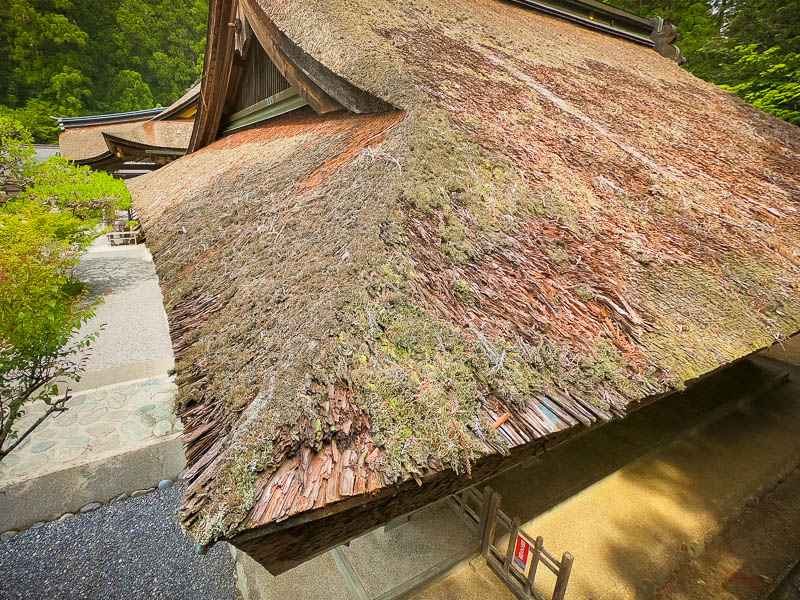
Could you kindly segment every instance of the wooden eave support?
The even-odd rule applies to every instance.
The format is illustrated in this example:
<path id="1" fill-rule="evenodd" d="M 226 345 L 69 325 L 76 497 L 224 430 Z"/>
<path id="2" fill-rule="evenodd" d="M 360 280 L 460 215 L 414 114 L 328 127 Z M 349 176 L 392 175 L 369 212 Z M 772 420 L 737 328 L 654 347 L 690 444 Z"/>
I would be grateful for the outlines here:
<path id="1" fill-rule="evenodd" d="M 343 106 L 329 95 L 301 69 L 291 60 L 284 49 L 286 45 L 275 25 L 264 14 L 256 0 L 241 0 L 243 9 L 249 25 L 269 57 L 291 86 L 303 97 L 315 112 L 322 114 L 340 110 Z"/>

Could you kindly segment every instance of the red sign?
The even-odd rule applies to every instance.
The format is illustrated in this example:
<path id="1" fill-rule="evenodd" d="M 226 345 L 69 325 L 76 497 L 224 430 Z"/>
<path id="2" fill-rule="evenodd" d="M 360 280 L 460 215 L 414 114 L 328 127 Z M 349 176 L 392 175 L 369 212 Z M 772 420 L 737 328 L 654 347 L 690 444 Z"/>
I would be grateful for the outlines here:
<path id="1" fill-rule="evenodd" d="M 514 562 L 523 572 L 527 571 L 530 549 L 530 545 L 528 541 L 520 535 L 518 535 L 516 541 L 514 556 Z"/>

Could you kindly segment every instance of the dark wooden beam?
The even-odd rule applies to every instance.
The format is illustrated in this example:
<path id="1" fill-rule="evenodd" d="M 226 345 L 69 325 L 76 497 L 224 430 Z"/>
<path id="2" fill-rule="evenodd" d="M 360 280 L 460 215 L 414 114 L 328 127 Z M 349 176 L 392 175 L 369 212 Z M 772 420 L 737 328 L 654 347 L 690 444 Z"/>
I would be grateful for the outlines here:
<path id="1" fill-rule="evenodd" d="M 235 19 L 236 7 L 233 0 L 211 0 L 209 7 L 209 21 L 204 72 L 195 125 L 187 152 L 192 152 L 213 142 L 216 137 L 221 119 L 230 78 L 235 50 L 235 29 L 228 25 Z"/>

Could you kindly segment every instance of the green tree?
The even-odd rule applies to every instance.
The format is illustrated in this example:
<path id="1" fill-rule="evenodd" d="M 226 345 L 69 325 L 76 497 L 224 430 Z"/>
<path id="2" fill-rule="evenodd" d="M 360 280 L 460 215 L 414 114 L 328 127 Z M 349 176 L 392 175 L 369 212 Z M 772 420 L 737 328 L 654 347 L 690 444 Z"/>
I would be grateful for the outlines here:
<path id="1" fill-rule="evenodd" d="M 733 49 L 734 56 L 740 56 L 733 65 L 737 70 L 736 74 L 729 79 L 740 82 L 730 85 L 722 84 L 723 87 L 736 93 L 748 102 L 761 109 L 789 122 L 800 125 L 800 54 L 792 52 L 784 53 L 779 46 L 774 46 L 765 51 L 759 51 L 757 44 L 751 44 L 744 46 L 738 46 Z"/>
<path id="2" fill-rule="evenodd" d="M 20 122 L 7 117 L 0 114 L 0 195 L 5 187 L 10 187 L 22 189 L 30 182 L 28 172 L 32 166 L 33 149 L 31 145 L 33 138 Z M 0 204 L 5 200 L 5 196 L 0 196 Z"/>
<path id="3" fill-rule="evenodd" d="M 73 268 L 97 233 L 99 223 L 105 212 L 116 206 L 124 209 L 131 201 L 124 184 L 104 173 L 93 173 L 83 167 L 75 167 L 62 158 L 55 157 L 40 165 L 33 165 L 30 159 L 30 135 L 20 123 L 0 114 L 0 172 L 5 179 L 26 186 L 18 196 L 5 199 L 0 208 L 0 461 L 49 416 L 67 410 L 70 389 L 59 391 L 58 381 L 78 380 L 97 332 L 78 338 L 80 329 L 94 313 L 95 301 L 89 301 L 85 289 L 73 276 Z M 41 414 L 32 422 L 20 427 L 20 421 L 30 409 L 41 405 Z"/>
<path id="4" fill-rule="evenodd" d="M 677 25 L 679 33 L 678 45 L 686 59 L 685 67 L 697 76 L 710 81 L 736 93 L 755 106 L 790 122 L 800 125 L 800 0 L 613 0 L 613 4 L 645 16 L 664 16 Z"/>
<path id="5" fill-rule="evenodd" d="M 23 121 L 29 128 L 38 142 L 54 142 L 57 138 L 57 128 L 47 120 L 48 115 L 71 116 L 135 110 L 169 104 L 180 96 L 201 75 L 208 0 L 7 0 L 0 4 L 0 112 Z"/>
<path id="6" fill-rule="evenodd" d="M 29 98 L 24 105 L 16 109 L 5 106 L 0 106 L 0 114 L 13 121 L 17 121 L 25 124 L 26 129 L 30 131 L 35 141 L 43 143 L 54 143 L 58 142 L 59 128 L 57 122 L 49 116 L 55 115 L 59 112 L 54 104 L 37 98 Z"/>
<path id="7" fill-rule="evenodd" d="M 116 76 L 110 89 L 111 90 L 109 107 L 112 112 L 123 112 L 153 108 L 155 105 L 153 95 L 149 87 L 143 80 L 141 75 L 135 71 L 126 69 L 119 72 Z"/>

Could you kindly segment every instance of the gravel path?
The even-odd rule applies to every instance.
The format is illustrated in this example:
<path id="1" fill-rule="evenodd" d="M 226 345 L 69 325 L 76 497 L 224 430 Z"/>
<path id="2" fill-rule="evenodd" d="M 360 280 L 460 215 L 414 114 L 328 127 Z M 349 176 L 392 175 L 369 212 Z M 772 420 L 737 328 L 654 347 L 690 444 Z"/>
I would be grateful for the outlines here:
<path id="1" fill-rule="evenodd" d="M 97 307 L 95 316 L 82 327 L 77 337 L 102 329 L 86 365 L 86 372 L 92 372 L 118 366 L 172 356 L 172 349 L 166 315 L 161 292 L 153 264 L 143 246 L 127 246 L 106 251 L 101 244 L 105 238 L 101 237 L 93 245 L 91 250 L 85 254 L 75 269 L 76 277 L 89 286 L 92 296 L 104 294 L 104 302 Z"/>
<path id="2" fill-rule="evenodd" d="M 49 523 L 37 529 L 24 532 L 0 545 L 0 599 L 52 600 L 69 599 L 186 599 L 233 600 L 238 598 L 234 578 L 234 565 L 228 549 L 222 545 L 216 546 L 204 556 L 195 553 L 192 540 L 183 533 L 173 517 L 182 493 L 180 485 L 169 489 L 103 507 L 95 511 L 66 520 Z"/>

